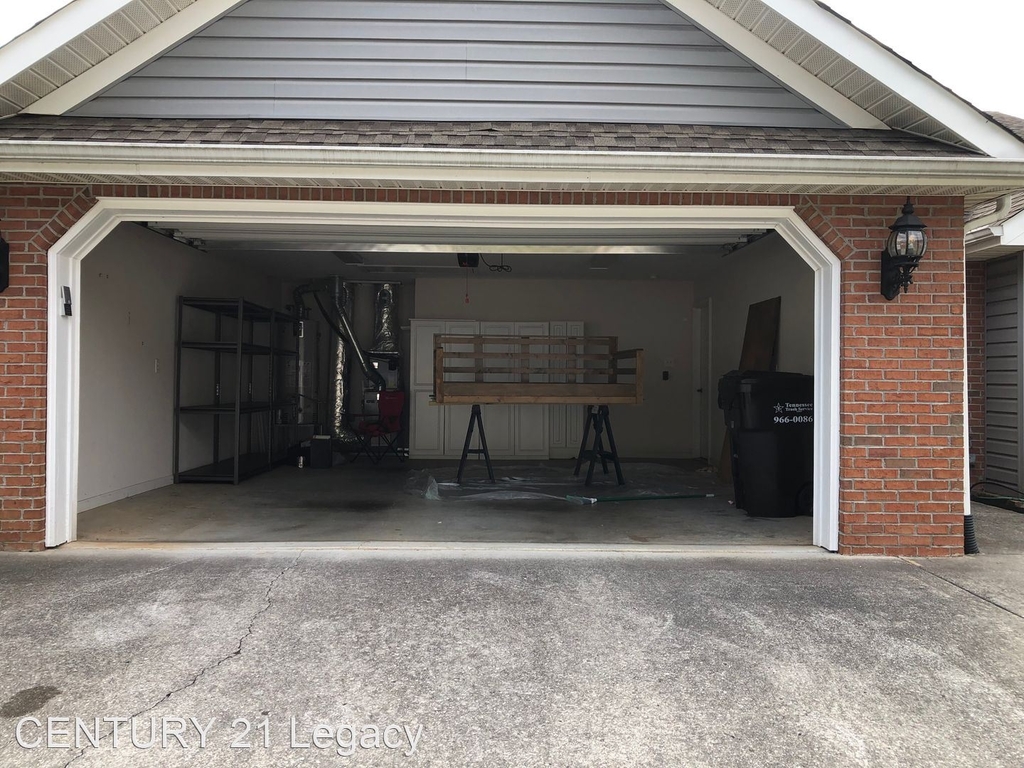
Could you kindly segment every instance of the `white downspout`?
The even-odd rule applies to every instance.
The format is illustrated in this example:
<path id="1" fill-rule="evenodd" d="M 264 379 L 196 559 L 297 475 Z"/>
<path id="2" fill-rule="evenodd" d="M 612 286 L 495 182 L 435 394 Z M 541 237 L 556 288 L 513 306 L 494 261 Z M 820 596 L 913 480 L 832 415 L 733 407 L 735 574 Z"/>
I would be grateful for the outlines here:
<path id="1" fill-rule="evenodd" d="M 1014 195 L 1012 193 L 1001 196 L 998 201 L 995 211 L 992 213 L 965 223 L 964 229 L 966 234 L 973 232 L 995 223 L 1003 221 L 1008 218 L 1013 200 Z"/>

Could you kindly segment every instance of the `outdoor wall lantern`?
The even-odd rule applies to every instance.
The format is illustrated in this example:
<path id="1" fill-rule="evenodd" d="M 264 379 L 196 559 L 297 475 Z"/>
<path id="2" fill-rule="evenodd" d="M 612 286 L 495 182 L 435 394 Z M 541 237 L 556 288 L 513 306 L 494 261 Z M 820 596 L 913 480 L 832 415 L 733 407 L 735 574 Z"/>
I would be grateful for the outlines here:
<path id="1" fill-rule="evenodd" d="M 905 293 L 913 281 L 912 275 L 927 250 L 926 226 L 916 215 L 909 198 L 902 210 L 902 214 L 890 228 L 891 232 L 887 240 L 886 247 L 881 256 L 881 294 L 890 301 L 896 298 L 901 290 Z"/>

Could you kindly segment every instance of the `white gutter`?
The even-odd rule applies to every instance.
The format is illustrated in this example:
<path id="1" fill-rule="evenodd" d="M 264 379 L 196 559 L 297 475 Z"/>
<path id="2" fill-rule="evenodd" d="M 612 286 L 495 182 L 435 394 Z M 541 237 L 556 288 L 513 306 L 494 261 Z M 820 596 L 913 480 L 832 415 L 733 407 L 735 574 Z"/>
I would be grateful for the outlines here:
<path id="1" fill-rule="evenodd" d="M 1014 194 L 1008 194 L 1002 196 L 998 201 L 997 206 L 994 212 L 985 216 L 969 221 L 965 223 L 965 233 L 970 233 L 980 229 L 985 228 L 992 224 L 1004 221 L 1009 217 L 1009 213 L 1012 205 Z"/>
<path id="2" fill-rule="evenodd" d="M 977 157 L 917 158 L 810 155 L 557 151 L 358 148 L 253 145 L 0 141 L 0 171 L 4 176 L 40 174 L 58 175 L 69 182 L 76 178 L 161 177 L 304 179 L 355 182 L 364 180 L 418 182 L 557 184 L 584 187 L 623 185 L 677 186 L 685 184 L 715 187 L 771 186 L 781 193 L 815 185 L 912 188 L 989 189 L 1003 191 L 1024 186 L 1024 159 L 1009 160 Z"/>
<path id="3" fill-rule="evenodd" d="M 974 260 L 995 258 L 1005 253 L 1002 240 L 1002 227 L 994 226 L 970 233 L 965 239 L 965 254 L 968 259 Z"/>
<path id="4" fill-rule="evenodd" d="M 1023 211 L 1001 222 L 972 230 L 965 236 L 965 249 L 968 257 L 994 257 L 1024 250 L 1024 211 Z"/>

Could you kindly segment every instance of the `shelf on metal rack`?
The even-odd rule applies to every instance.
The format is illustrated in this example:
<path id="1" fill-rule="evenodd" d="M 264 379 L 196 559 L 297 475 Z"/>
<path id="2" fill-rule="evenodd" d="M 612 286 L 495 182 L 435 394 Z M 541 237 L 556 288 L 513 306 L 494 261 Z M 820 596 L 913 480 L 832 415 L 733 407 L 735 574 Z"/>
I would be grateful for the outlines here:
<path id="1" fill-rule="evenodd" d="M 183 306 L 203 310 L 237 319 L 240 305 L 244 319 L 255 321 L 268 321 L 276 314 L 274 310 L 246 301 L 240 301 L 234 298 L 227 299 L 194 297 L 182 297 Z"/>
<path id="2" fill-rule="evenodd" d="M 192 341 L 181 341 L 182 348 L 230 353 L 236 352 L 238 348 L 237 342 L 233 341 L 212 341 L 208 342 Z M 243 342 L 241 348 L 243 354 L 262 355 L 270 354 L 271 350 L 269 346 Z"/>
<path id="3" fill-rule="evenodd" d="M 179 472 L 179 482 L 234 482 L 234 457 L 218 462 Z M 267 470 L 271 467 L 266 453 L 252 453 L 239 456 L 239 479 L 243 479 Z"/>
<path id="4" fill-rule="evenodd" d="M 206 404 L 183 406 L 179 407 L 182 413 L 235 413 L 235 403 L 222 403 L 220 404 Z M 264 401 L 242 402 L 239 410 L 245 414 L 271 411 L 272 405 L 268 402 Z"/>

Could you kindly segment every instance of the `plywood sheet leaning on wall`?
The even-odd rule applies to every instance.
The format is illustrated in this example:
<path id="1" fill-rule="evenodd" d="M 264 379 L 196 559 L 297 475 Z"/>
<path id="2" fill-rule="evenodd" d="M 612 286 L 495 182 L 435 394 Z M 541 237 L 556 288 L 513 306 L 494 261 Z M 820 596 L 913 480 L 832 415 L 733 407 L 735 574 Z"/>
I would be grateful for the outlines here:
<path id="1" fill-rule="evenodd" d="M 778 342 L 782 297 L 777 297 L 749 305 L 741 355 L 737 371 L 773 371 L 777 368 L 778 354 Z M 718 469 L 720 478 L 731 483 L 732 478 L 731 453 L 728 433 L 724 436 Z"/>

